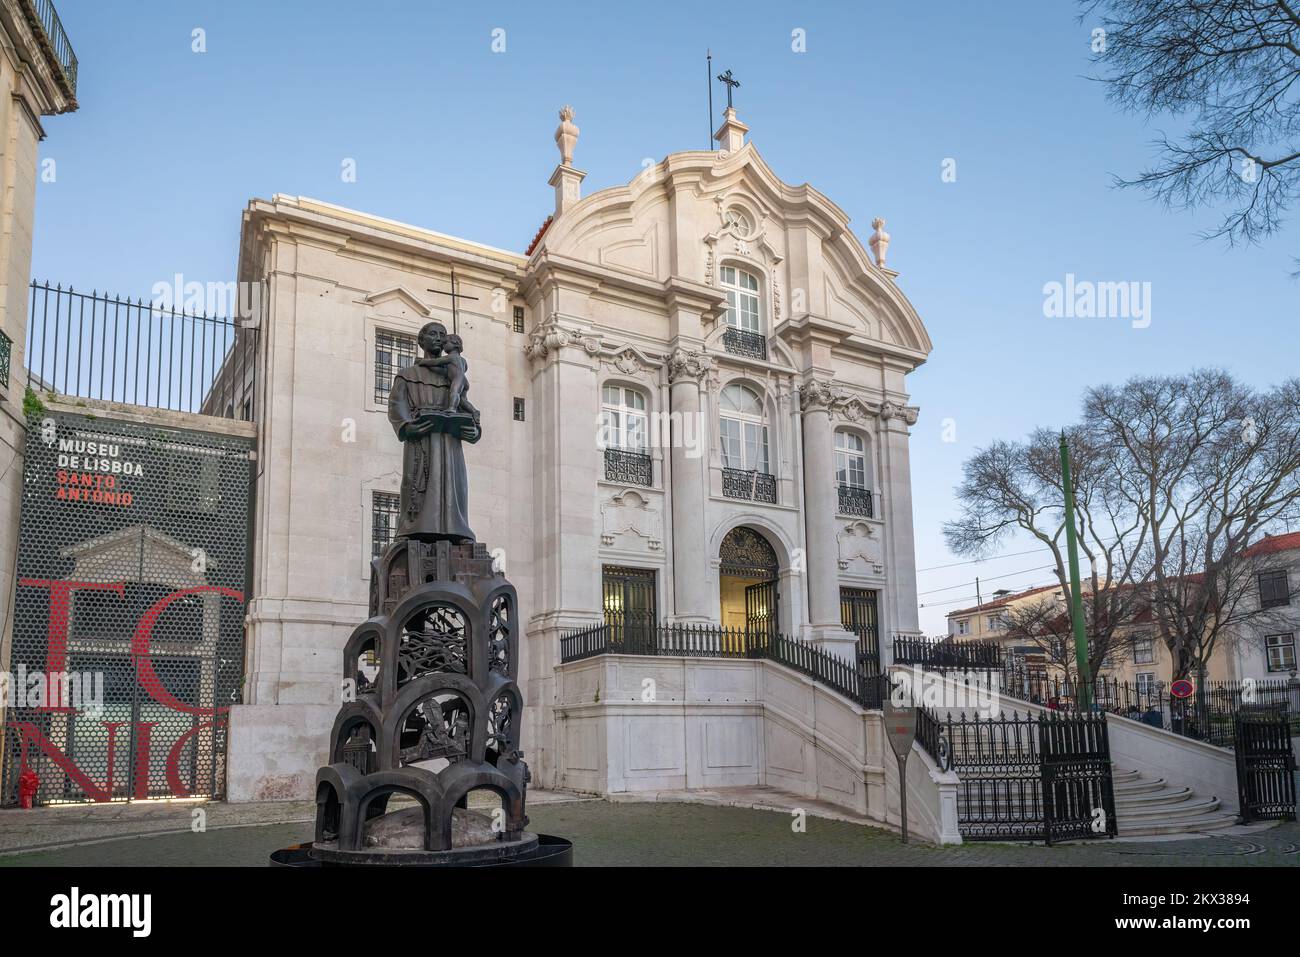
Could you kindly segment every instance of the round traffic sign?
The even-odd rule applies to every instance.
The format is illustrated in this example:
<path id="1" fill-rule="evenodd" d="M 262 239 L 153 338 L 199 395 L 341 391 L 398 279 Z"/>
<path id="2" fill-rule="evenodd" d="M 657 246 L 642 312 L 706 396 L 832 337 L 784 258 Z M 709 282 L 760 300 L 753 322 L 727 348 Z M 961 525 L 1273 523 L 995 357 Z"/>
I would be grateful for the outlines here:
<path id="1" fill-rule="evenodd" d="M 1174 697 L 1181 699 L 1191 696 L 1194 691 L 1194 685 L 1188 680 L 1184 679 L 1180 679 L 1173 682 L 1170 687 L 1170 694 Z"/>

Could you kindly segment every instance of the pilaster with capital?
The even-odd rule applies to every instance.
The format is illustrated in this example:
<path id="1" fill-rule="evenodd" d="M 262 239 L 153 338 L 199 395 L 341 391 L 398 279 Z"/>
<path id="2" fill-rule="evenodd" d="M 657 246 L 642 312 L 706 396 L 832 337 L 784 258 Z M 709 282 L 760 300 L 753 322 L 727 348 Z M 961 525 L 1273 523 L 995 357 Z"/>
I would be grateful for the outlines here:
<path id="1" fill-rule="evenodd" d="M 838 506 L 835 480 L 832 411 L 842 398 L 830 381 L 814 379 L 806 380 L 800 391 L 802 418 L 805 498 L 804 513 L 807 548 L 807 568 L 809 607 L 813 643 L 840 657 L 852 659 L 856 651 L 856 637 L 843 628 L 840 612 L 837 526 L 836 517 Z"/>
<path id="2" fill-rule="evenodd" d="M 886 399 L 878 414 L 884 470 L 889 485 L 882 502 L 889 574 L 880 626 L 882 636 L 903 633 L 919 634 L 919 628 L 910 474 L 909 427 L 918 421 L 919 410 L 914 406 L 905 406 Z M 887 643 L 882 640 L 882 654 Z"/>
<path id="3" fill-rule="evenodd" d="M 678 620 L 709 620 L 716 617 L 717 595 L 711 592 L 705 566 L 708 554 L 706 517 L 708 454 L 710 446 L 710 420 L 702 395 L 706 380 L 713 370 L 713 359 L 702 353 L 680 348 L 669 355 L 667 366 L 670 391 L 672 511 L 674 543 L 673 580 L 675 601 L 674 618 Z"/>

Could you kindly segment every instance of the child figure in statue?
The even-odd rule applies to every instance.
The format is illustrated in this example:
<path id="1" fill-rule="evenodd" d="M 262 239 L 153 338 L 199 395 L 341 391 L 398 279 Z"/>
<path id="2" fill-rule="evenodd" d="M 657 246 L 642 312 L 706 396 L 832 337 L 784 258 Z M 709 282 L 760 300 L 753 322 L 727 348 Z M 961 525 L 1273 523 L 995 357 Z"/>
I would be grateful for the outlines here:
<path id="1" fill-rule="evenodd" d="M 450 381 L 450 390 L 447 411 L 454 412 L 464 411 L 470 413 L 477 422 L 480 413 L 465 396 L 468 389 L 466 373 L 468 364 L 463 357 L 463 339 L 457 334 L 448 334 L 445 340 L 446 355 L 426 360 L 428 364 L 441 368 L 447 375 Z"/>

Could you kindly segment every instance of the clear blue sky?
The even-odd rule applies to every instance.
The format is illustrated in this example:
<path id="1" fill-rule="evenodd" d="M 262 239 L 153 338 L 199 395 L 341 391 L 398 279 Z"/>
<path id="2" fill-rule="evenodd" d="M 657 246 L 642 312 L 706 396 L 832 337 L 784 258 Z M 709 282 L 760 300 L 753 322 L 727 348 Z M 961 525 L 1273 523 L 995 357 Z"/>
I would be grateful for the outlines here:
<path id="1" fill-rule="evenodd" d="M 1300 223 L 1266 247 L 1231 250 L 1196 238 L 1218 216 L 1167 213 L 1138 194 L 1111 188 L 1111 174 L 1141 170 L 1158 130 L 1177 131 L 1178 119 L 1144 120 L 1116 113 L 1088 76 L 1090 29 L 1066 0 L 833 3 L 682 4 L 347 2 L 56 0 L 80 63 L 79 113 L 47 119 L 42 155 L 57 160 L 57 181 L 39 186 L 33 275 L 140 297 L 177 271 L 201 282 L 233 279 L 241 210 L 249 199 L 279 192 L 307 195 L 498 246 L 522 250 L 551 206 L 556 109 L 571 102 L 582 133 L 575 157 L 589 191 L 629 180 L 647 158 L 708 145 L 704 51 L 712 46 L 716 73 L 729 66 L 742 81 L 736 104 L 763 156 L 787 182 L 810 182 L 848 211 L 864 240 L 874 215 L 888 218 L 890 264 L 930 331 L 936 350 L 910 382 L 921 415 L 911 443 L 921 602 L 923 630 L 941 633 L 946 611 L 973 602 L 973 576 L 986 578 L 984 591 L 1046 582 L 1037 553 L 929 571 L 953 561 L 940 536 L 963 460 L 983 443 L 1070 421 L 1088 384 L 1215 363 L 1262 387 L 1297 372 L 1295 336 L 1300 286 L 1288 277 L 1291 256 L 1300 255 Z M 1082 279 L 1152 283 L 1152 325 L 1135 330 L 1127 320 L 1046 319 L 1042 286 L 1070 272 Z M 191 30 L 206 30 L 207 53 L 191 53 Z M 357 182 L 341 182 L 340 163 L 356 159 Z M 957 160 L 957 182 L 941 182 L 941 162 Z M 807 53 L 791 52 L 793 29 L 806 30 Z M 491 52 L 493 28 L 505 29 L 506 53 Z M 943 419 L 955 419 L 957 442 L 942 442 Z"/>

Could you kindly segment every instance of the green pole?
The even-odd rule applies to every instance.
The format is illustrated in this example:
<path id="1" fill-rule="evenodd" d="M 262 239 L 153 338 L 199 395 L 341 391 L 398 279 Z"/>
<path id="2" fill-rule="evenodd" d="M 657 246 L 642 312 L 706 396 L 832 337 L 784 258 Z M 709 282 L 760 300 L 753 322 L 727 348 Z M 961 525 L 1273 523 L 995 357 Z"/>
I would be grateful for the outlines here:
<path id="1" fill-rule="evenodd" d="M 1065 501 L 1067 546 L 1071 587 L 1071 616 L 1075 641 L 1076 664 L 1078 677 L 1076 698 L 1081 709 L 1086 710 L 1090 708 L 1090 693 L 1087 681 L 1089 674 L 1087 640 L 1081 592 L 1079 564 L 1075 523 L 1075 503 L 1070 473 L 1069 456 L 1065 434 L 1063 430 L 1060 439 L 1060 454 Z"/>

